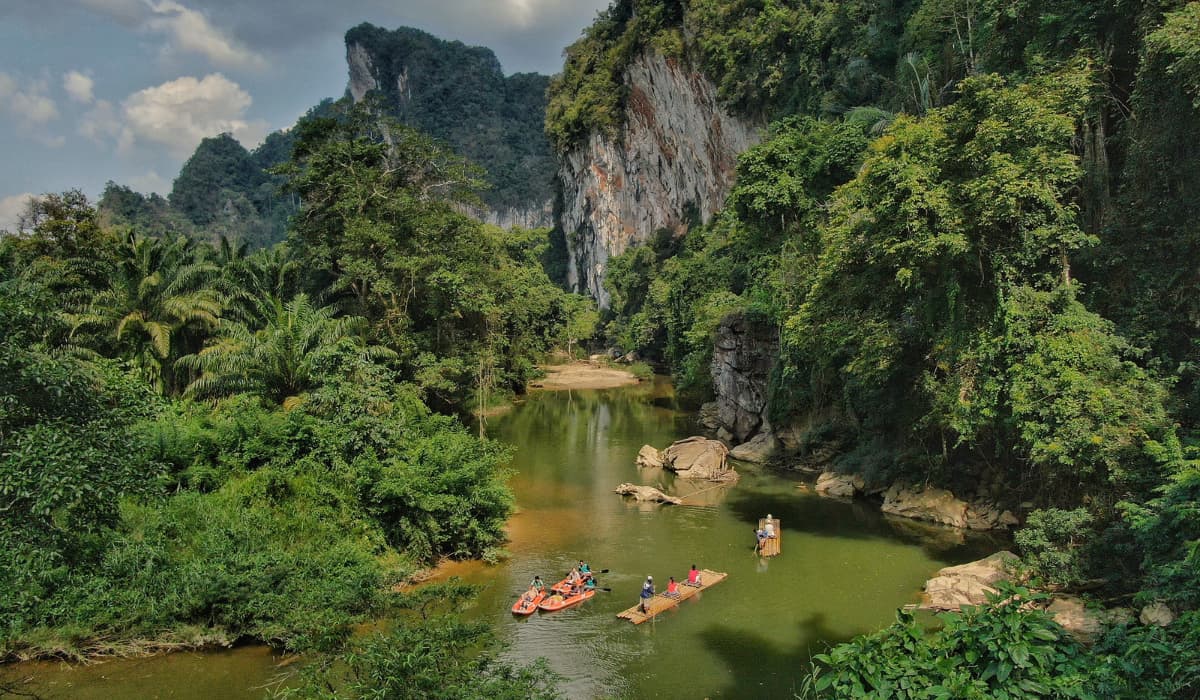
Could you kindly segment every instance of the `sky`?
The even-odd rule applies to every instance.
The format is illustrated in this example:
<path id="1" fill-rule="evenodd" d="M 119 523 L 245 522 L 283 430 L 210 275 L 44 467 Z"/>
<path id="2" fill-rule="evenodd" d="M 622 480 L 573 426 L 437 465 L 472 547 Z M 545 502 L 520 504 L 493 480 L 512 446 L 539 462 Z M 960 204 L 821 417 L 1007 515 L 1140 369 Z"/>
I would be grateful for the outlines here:
<path id="1" fill-rule="evenodd" d="M 179 168 L 202 138 L 228 131 L 251 149 L 269 132 L 288 127 L 323 98 L 342 96 L 347 80 L 343 34 L 364 20 L 387 28 L 411 25 L 443 38 L 494 49 L 506 73 L 533 71 L 552 75 L 561 69 L 563 48 L 574 41 L 610 0 L 0 0 L 0 230 L 10 229 L 29 195 L 78 188 L 95 199 L 109 179 L 142 192 L 168 193 Z"/>

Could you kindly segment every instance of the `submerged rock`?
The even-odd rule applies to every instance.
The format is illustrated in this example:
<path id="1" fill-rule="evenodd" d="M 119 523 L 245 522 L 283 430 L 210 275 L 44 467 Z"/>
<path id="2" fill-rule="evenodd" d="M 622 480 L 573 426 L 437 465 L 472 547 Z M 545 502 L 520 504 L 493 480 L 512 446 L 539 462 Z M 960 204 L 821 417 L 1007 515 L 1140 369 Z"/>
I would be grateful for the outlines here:
<path id="1" fill-rule="evenodd" d="M 865 487 L 865 480 L 859 475 L 838 474 L 834 472 L 826 471 L 819 475 L 815 490 L 818 494 L 823 496 L 845 498 L 851 498 L 862 492 Z"/>
<path id="2" fill-rule="evenodd" d="M 1007 551 L 1000 551 L 984 559 L 957 566 L 946 567 L 938 571 L 935 577 L 925 583 L 926 600 L 920 606 L 925 609 L 945 611 L 958 610 L 964 605 L 979 605 L 987 602 L 987 595 L 998 591 L 993 585 L 1002 581 L 1011 581 L 1013 570 L 1020 560 L 1016 555 Z"/>
<path id="3" fill-rule="evenodd" d="M 656 488 L 648 486 L 634 484 L 626 482 L 619 485 L 613 492 L 625 496 L 633 496 L 636 501 L 641 502 L 659 502 L 669 504 L 678 505 L 682 503 L 682 499 L 665 494 Z"/>
<path id="4" fill-rule="evenodd" d="M 729 450 L 722 442 L 698 436 L 694 436 L 676 442 L 660 453 L 665 468 L 675 472 L 679 477 L 687 479 L 701 479 L 715 481 L 724 481 L 738 478 L 738 474 L 728 466 L 727 459 Z"/>

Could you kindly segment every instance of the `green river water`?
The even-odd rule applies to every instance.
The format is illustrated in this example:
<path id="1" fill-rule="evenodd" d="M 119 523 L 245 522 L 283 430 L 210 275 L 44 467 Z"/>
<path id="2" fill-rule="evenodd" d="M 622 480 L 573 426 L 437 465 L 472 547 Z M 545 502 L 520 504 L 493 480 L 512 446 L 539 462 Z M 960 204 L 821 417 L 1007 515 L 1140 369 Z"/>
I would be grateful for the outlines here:
<path id="1" fill-rule="evenodd" d="M 918 600 L 921 583 L 940 567 L 974 559 L 994 551 L 998 543 L 964 537 L 957 531 L 884 518 L 875 505 L 824 500 L 801 488 L 801 479 L 738 463 L 742 478 L 735 486 L 705 490 L 678 507 L 633 503 L 611 492 L 621 482 L 649 483 L 679 495 L 709 487 L 678 482 L 668 473 L 638 470 L 633 459 L 643 443 L 661 447 L 697 431 L 686 414 L 675 410 L 668 385 L 660 381 L 622 389 L 533 393 L 512 411 L 487 421 L 488 434 L 517 446 L 512 482 L 520 509 L 509 525 L 511 559 L 496 567 L 475 562 L 444 566 L 439 576 L 458 576 L 485 588 L 470 614 L 491 620 L 510 645 L 508 659 L 543 657 L 565 678 L 569 697 L 688 698 L 788 698 L 811 652 L 891 623 L 896 607 Z M 188 653 L 70 668 L 55 664 L 24 664 L 19 670 L 35 679 L 29 688 L 48 698 L 262 698 L 265 686 L 281 673 L 280 658 L 261 646 L 214 653 Z M 581 558 L 611 572 L 598 578 L 601 586 L 613 588 L 572 609 L 514 619 L 508 608 L 536 573 L 552 583 Z M 642 580 L 650 573 L 661 588 L 670 574 L 682 578 L 692 564 L 730 574 L 724 582 L 639 627 L 614 617 L 635 603 Z M 753 526 L 769 512 L 782 520 L 782 555 L 766 561 L 754 554 Z"/>

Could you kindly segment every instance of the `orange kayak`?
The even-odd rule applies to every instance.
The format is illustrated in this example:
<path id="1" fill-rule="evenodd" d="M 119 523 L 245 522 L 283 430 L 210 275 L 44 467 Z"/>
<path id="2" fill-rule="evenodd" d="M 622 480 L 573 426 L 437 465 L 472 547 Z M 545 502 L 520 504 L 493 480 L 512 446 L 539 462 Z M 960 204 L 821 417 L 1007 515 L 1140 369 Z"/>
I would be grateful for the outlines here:
<path id="1" fill-rule="evenodd" d="M 550 587 L 550 590 L 555 593 L 565 595 L 569 593 L 572 587 L 569 583 L 569 577 L 568 577 L 561 580 Z M 593 577 L 590 574 L 585 576 L 582 580 L 585 583 Z"/>
<path id="2" fill-rule="evenodd" d="M 541 610 L 550 612 L 557 611 L 576 604 L 588 599 L 595 595 L 595 589 L 586 589 L 576 595 L 565 596 L 561 594 L 554 594 L 543 600 L 536 606 Z"/>
<path id="3" fill-rule="evenodd" d="M 541 591 L 530 601 L 526 600 L 525 594 L 521 595 L 516 603 L 512 607 L 512 613 L 518 615 L 527 615 L 531 614 L 537 609 L 539 604 L 546 598 L 546 591 Z"/>

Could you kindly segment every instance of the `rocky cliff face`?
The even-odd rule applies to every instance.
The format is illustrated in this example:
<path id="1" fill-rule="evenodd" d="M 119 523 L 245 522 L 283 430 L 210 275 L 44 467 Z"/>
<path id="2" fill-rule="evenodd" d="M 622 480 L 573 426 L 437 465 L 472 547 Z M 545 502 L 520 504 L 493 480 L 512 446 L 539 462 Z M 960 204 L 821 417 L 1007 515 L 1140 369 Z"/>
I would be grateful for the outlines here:
<path id="1" fill-rule="evenodd" d="M 547 227 L 553 225 L 553 188 L 555 160 L 543 130 L 548 76 L 532 74 L 505 76 L 492 50 L 443 40 L 413 28 L 388 30 L 365 24 L 350 30 L 346 36 L 346 57 L 349 74 L 347 92 L 356 103 L 375 96 L 389 116 L 449 143 L 457 152 L 483 167 L 491 188 L 480 194 L 485 207 L 464 209 L 464 213 L 499 226 Z"/>
<path id="2" fill-rule="evenodd" d="M 769 381 L 772 364 L 778 353 L 778 345 L 774 330 L 753 323 L 738 313 L 726 318 L 720 325 L 714 347 L 711 370 L 717 407 L 718 426 L 732 434 L 732 441 L 740 443 L 761 432 L 770 433 L 768 414 Z"/>
<path id="3" fill-rule="evenodd" d="M 557 175 L 563 203 L 558 222 L 566 235 L 569 255 L 568 282 L 576 291 L 589 293 L 606 309 L 610 300 L 602 284 L 608 260 L 664 228 L 681 235 L 694 220 L 705 224 L 721 206 L 734 180 L 737 155 L 758 141 L 756 126 L 729 113 L 718 101 L 713 83 L 679 62 L 646 49 L 627 69 L 625 81 L 629 91 L 623 129 L 616 139 L 594 132 L 585 144 L 561 155 Z"/>

